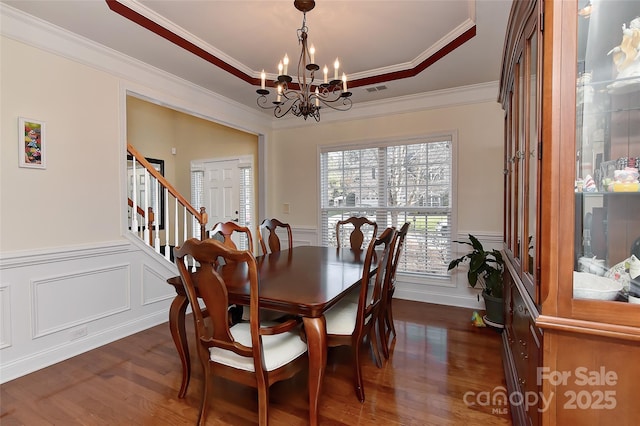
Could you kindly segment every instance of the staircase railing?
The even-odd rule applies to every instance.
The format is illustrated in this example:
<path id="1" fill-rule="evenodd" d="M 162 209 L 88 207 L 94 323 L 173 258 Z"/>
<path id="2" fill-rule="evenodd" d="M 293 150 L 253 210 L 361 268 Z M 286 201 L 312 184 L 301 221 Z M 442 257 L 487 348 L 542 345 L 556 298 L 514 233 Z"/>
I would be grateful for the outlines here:
<path id="1" fill-rule="evenodd" d="M 205 239 L 208 216 L 204 207 L 197 209 L 191 205 L 165 177 L 129 143 L 126 148 L 131 158 L 128 164 L 129 193 L 128 198 L 130 231 L 168 260 L 172 261 L 172 247 L 178 245 L 192 237 Z M 161 230 L 160 218 L 164 218 Z"/>
<path id="2" fill-rule="evenodd" d="M 148 207 L 148 213 L 138 205 L 136 207 L 136 219 L 137 223 L 146 223 L 147 229 L 150 229 L 148 244 L 153 247 L 153 226 L 155 218 L 155 215 L 152 207 Z M 132 198 L 128 198 L 128 204 L 131 209 L 129 213 L 130 218 L 131 216 L 134 205 Z M 132 230 L 134 229 L 130 227 Z"/>

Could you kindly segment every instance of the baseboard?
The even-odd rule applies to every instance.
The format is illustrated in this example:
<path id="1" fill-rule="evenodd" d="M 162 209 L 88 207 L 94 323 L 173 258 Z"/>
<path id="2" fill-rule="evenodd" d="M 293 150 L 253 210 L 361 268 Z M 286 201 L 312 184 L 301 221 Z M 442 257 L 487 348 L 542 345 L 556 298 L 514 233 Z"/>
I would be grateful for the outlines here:
<path id="1" fill-rule="evenodd" d="M 439 293 L 430 291 L 416 291 L 408 289 L 404 289 L 397 287 L 393 298 L 443 305 L 461 307 L 479 310 L 484 310 L 484 304 L 474 296 L 465 296 Z"/>

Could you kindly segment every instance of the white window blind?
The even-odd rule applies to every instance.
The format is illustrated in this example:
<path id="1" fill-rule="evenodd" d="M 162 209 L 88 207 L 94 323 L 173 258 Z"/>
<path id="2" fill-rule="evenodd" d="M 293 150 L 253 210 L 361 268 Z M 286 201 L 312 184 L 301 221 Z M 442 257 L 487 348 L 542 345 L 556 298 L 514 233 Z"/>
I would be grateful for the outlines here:
<path id="1" fill-rule="evenodd" d="M 356 149 L 325 148 L 321 154 L 321 216 L 323 245 L 336 246 L 335 226 L 337 221 L 352 216 L 364 216 L 377 222 L 379 233 L 390 225 L 399 229 L 406 221 L 410 224 L 398 270 L 405 273 L 447 276 L 447 268 L 451 253 L 452 189 L 452 137 L 440 137 L 433 140 L 390 145 L 386 144 Z"/>
<path id="2" fill-rule="evenodd" d="M 192 184 L 191 185 L 191 205 L 198 209 L 204 205 L 204 170 L 192 170 L 191 175 Z M 196 218 L 192 216 L 192 237 L 200 238 L 200 225 Z"/>
<path id="3" fill-rule="evenodd" d="M 253 229 L 254 226 L 253 221 L 253 214 L 251 207 L 253 204 L 253 186 L 252 169 L 249 167 L 240 167 L 240 199 L 239 222 L 240 225 Z M 248 250 L 248 241 L 247 237 L 243 235 L 241 239 L 239 249 L 244 250 Z"/>

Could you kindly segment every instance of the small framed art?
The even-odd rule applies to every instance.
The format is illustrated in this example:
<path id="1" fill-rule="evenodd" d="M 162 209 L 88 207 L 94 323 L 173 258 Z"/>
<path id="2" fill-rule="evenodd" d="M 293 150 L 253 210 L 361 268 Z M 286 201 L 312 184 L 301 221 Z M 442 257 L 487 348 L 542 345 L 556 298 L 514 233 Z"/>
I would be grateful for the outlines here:
<path id="1" fill-rule="evenodd" d="M 45 150 L 46 146 L 45 131 L 45 122 L 27 118 L 19 117 L 19 167 L 46 169 L 46 157 Z"/>

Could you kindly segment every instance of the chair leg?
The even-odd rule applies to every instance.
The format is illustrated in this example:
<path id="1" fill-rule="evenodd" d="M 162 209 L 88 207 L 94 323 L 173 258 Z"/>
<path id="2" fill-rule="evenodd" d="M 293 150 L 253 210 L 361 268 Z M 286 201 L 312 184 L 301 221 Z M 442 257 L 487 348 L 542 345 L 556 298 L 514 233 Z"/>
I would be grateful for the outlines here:
<path id="1" fill-rule="evenodd" d="M 389 329 L 388 336 L 390 337 L 392 333 L 393 335 L 395 340 L 396 335 L 395 324 L 394 326 L 392 307 L 392 299 L 390 296 L 389 302 L 385 310 L 386 311 L 385 320 Z"/>
<path id="2" fill-rule="evenodd" d="M 389 353 L 389 342 L 386 330 L 386 310 L 385 310 L 378 321 L 377 325 L 379 326 L 377 328 L 378 332 L 378 336 L 380 340 L 382 348 L 382 352 L 385 359 L 389 359 L 390 354 Z"/>
<path id="3" fill-rule="evenodd" d="M 360 362 L 360 348 L 362 344 L 361 338 L 356 343 L 355 341 L 352 348 L 353 358 L 354 375 L 355 385 L 355 389 L 356 395 L 358 399 L 361 403 L 365 401 L 365 397 L 363 385 L 361 365 Z"/>
<path id="4" fill-rule="evenodd" d="M 203 389 L 200 409 L 200 413 L 198 419 L 198 426 L 205 426 L 206 422 L 206 418 L 208 407 L 208 399 L 211 381 L 211 375 L 210 370 L 208 365 L 203 368 L 204 372 Z"/>
<path id="5" fill-rule="evenodd" d="M 259 416 L 259 425 L 268 425 L 268 415 L 269 393 L 269 387 L 264 383 L 260 383 L 258 386 L 258 394 Z"/>
<path id="6" fill-rule="evenodd" d="M 376 330 L 380 327 L 377 327 L 378 319 L 371 320 L 375 322 L 370 326 L 369 333 L 369 340 L 373 354 L 374 362 L 378 368 L 382 368 L 382 363 L 378 343 L 377 334 Z"/>

